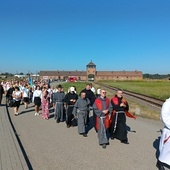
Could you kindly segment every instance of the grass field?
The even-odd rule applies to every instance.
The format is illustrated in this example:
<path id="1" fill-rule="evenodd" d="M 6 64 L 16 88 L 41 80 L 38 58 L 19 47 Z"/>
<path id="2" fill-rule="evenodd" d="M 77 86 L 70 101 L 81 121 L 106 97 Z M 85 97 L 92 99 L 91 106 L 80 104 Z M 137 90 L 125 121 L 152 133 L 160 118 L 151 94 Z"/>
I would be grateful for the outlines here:
<path id="1" fill-rule="evenodd" d="M 141 94 L 145 94 L 159 99 L 165 100 L 170 97 L 170 81 L 164 80 L 143 80 L 139 81 L 99 81 L 102 83 L 126 90 L 133 91 L 131 92 L 136 92 Z M 160 109 L 156 110 L 146 106 L 139 103 L 134 100 L 129 100 L 128 98 L 128 102 L 130 106 L 130 112 L 133 113 L 134 113 L 136 108 L 139 108 L 141 111 L 141 116 L 147 118 L 159 120 L 160 118 Z"/>
<path id="2" fill-rule="evenodd" d="M 120 88 L 124 90 L 128 90 L 133 92 L 137 92 L 138 93 L 147 95 L 160 99 L 164 100 L 170 97 L 170 81 L 158 80 L 157 81 L 155 80 L 147 81 L 144 80 L 140 81 L 101 81 L 99 82 L 103 83 L 116 87 Z"/>

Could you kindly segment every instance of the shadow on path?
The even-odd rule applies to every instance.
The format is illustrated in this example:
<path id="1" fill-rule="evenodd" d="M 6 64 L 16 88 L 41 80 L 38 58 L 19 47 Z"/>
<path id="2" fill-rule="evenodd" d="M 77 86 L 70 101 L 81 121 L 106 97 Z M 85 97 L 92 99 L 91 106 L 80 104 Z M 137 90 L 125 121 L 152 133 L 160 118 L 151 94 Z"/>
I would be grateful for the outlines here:
<path id="1" fill-rule="evenodd" d="M 160 136 L 156 139 L 155 140 L 153 143 L 153 147 L 154 147 L 156 151 L 155 155 L 158 160 L 159 154 L 159 145 L 161 136 L 160 138 Z"/>
<path id="2" fill-rule="evenodd" d="M 156 151 L 155 155 L 158 160 L 158 158 L 160 153 L 159 150 L 159 145 L 161 136 L 160 136 L 156 139 L 155 140 L 153 143 L 153 147 L 154 147 Z M 160 132 L 162 135 L 162 130 L 160 128 L 160 130 L 156 132 Z"/>
<path id="3" fill-rule="evenodd" d="M 86 128 L 86 133 L 87 133 L 92 129 L 94 128 L 94 119 L 92 115 L 89 119 L 89 124 Z"/>
<path id="4" fill-rule="evenodd" d="M 31 109 L 28 110 L 28 109 L 24 111 L 22 111 L 21 110 L 20 115 L 34 111 L 34 109 L 29 110 Z"/>
<path id="5" fill-rule="evenodd" d="M 9 111 L 7 106 L 6 105 L 6 109 L 9 121 L 13 130 L 19 145 L 21 149 L 21 150 L 26 162 L 29 169 L 29 170 L 33 170 L 33 168 L 30 161 L 29 160 L 28 156 L 23 146 L 18 134 L 15 128 L 11 119 Z"/>
<path id="6" fill-rule="evenodd" d="M 131 127 L 127 125 L 126 124 L 126 128 L 128 132 L 132 132 L 136 133 L 136 131 L 135 130 L 131 130 Z"/>

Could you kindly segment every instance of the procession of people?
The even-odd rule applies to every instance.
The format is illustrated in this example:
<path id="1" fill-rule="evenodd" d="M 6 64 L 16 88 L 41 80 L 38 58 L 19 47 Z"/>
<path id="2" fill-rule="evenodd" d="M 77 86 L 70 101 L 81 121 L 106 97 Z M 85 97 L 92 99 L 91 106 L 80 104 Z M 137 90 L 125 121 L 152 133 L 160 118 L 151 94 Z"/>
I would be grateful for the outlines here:
<path id="1" fill-rule="evenodd" d="M 98 136 L 98 143 L 104 150 L 109 144 L 109 139 L 112 140 L 116 139 L 125 144 L 129 144 L 127 135 L 126 118 L 130 113 L 128 112 L 129 108 L 129 105 L 126 99 L 124 98 L 122 89 L 118 89 L 115 95 L 110 99 L 106 95 L 106 90 L 102 88 L 96 90 L 92 85 L 92 83 L 87 83 L 84 89 L 81 90 L 78 96 L 75 85 L 70 87 L 66 93 L 63 88 L 60 84 L 56 87 L 50 87 L 50 85 L 45 82 L 41 82 L 35 81 L 33 86 L 30 87 L 28 81 L 15 82 L 6 84 L 5 89 L 3 83 L 1 83 L 0 88 L 0 102 L 1 102 L 3 94 L 5 94 L 7 99 L 7 105 L 14 108 L 14 115 L 17 116 L 20 114 L 19 111 L 20 104 L 24 103 L 25 109 L 28 109 L 29 105 L 31 102 L 34 104 L 35 112 L 35 116 L 41 115 L 43 119 L 48 120 L 50 116 L 49 110 L 52 109 L 53 111 L 54 119 L 56 123 L 65 122 L 67 128 L 77 126 L 78 134 L 84 136 L 82 137 L 87 137 L 88 132 L 87 130 L 89 125 L 92 124 Z M 170 99 L 167 99 L 162 107 L 161 116 L 163 123 L 164 121 L 165 127 L 161 137 L 159 149 L 160 149 L 160 154 L 158 159 L 157 166 L 159 170 L 164 170 L 164 167 L 170 167 L 170 151 L 169 147 L 170 143 Z M 132 115 L 130 115 L 131 118 L 136 118 Z M 90 119 L 91 116 L 94 119 Z"/>
<path id="2" fill-rule="evenodd" d="M 116 94 L 111 100 L 106 97 L 106 91 L 103 89 L 95 89 L 91 83 L 87 83 L 84 89 L 81 90 L 79 96 L 76 91 L 76 87 L 69 87 L 68 91 L 65 93 L 61 84 L 55 87 L 50 87 L 49 82 L 41 81 L 34 81 L 33 85 L 29 86 L 29 81 L 18 81 L 11 83 L 6 83 L 6 87 L 3 82 L 0 89 L 3 89 L 3 85 L 5 87 L 6 95 L 8 105 L 14 108 L 14 115 L 17 116 L 20 114 L 19 111 L 20 104 L 24 104 L 26 110 L 29 106 L 30 101 L 34 104 L 35 113 L 35 117 L 41 114 L 42 118 L 48 120 L 50 115 L 49 111 L 52 107 L 54 118 L 56 123 L 65 122 L 67 128 L 77 125 L 79 134 L 87 138 L 87 127 L 92 123 L 97 133 L 98 133 L 99 143 L 104 149 L 109 143 L 109 138 L 113 139 L 115 138 L 119 139 L 123 143 L 128 144 L 127 136 L 126 123 L 126 118 L 125 111 L 128 111 L 129 107 L 127 101 L 123 98 L 121 89 Z M 91 115 L 94 119 L 89 119 Z"/>

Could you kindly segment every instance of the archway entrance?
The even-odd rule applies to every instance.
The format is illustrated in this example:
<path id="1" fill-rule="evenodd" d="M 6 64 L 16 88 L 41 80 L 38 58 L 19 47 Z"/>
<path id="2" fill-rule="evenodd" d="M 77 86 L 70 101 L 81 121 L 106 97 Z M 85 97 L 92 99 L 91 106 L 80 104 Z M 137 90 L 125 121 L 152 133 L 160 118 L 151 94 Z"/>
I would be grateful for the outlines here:
<path id="1" fill-rule="evenodd" d="M 88 81 L 94 81 L 95 75 L 93 74 L 89 74 L 88 77 Z"/>

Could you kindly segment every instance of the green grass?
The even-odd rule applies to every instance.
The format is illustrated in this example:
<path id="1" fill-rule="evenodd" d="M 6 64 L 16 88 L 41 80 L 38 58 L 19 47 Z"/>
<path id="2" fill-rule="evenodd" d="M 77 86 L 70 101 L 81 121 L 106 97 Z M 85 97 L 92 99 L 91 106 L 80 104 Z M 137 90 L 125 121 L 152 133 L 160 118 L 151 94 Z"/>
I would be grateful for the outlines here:
<path id="1" fill-rule="evenodd" d="M 124 90 L 128 90 L 133 92 L 137 92 L 138 93 L 147 95 L 160 99 L 164 100 L 170 97 L 170 81 L 166 81 L 162 80 L 163 81 L 157 80 L 158 81 L 154 80 L 149 81 L 147 80 L 144 80 L 140 81 L 101 81 L 99 82 L 103 83 L 116 87 L 120 88 Z"/>

